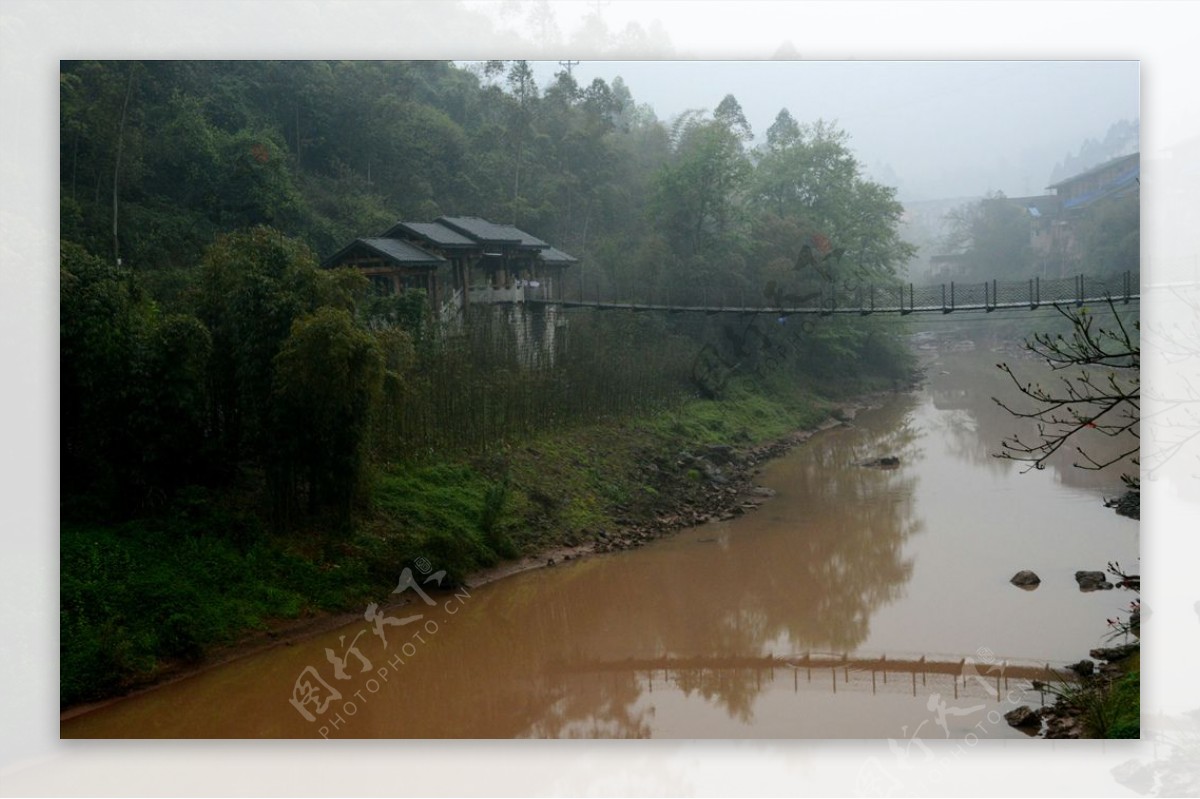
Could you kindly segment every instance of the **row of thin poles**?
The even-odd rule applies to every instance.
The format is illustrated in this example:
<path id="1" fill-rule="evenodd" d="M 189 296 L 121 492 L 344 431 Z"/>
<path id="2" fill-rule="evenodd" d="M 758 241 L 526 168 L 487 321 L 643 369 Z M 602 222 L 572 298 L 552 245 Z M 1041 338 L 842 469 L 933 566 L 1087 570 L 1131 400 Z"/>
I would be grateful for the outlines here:
<path id="1" fill-rule="evenodd" d="M 731 302 L 728 293 L 715 290 L 702 281 L 696 286 L 663 289 L 656 295 L 653 289 L 646 300 L 622 299 L 615 290 L 605 293 L 599 280 L 594 281 L 594 294 L 588 298 L 582 279 L 575 299 L 565 298 L 564 304 L 607 309 L 725 312 L 757 312 L 764 311 L 821 314 L 895 312 L 906 315 L 917 310 L 941 310 L 944 314 L 960 310 L 984 310 L 989 313 L 1001 307 L 1012 308 L 1027 305 L 1032 311 L 1044 304 L 1069 302 L 1081 307 L 1085 302 L 1110 298 L 1127 304 L 1137 297 L 1133 272 L 1127 271 L 1121 275 L 1120 284 L 1080 275 L 1070 278 L 1070 289 L 1065 291 L 1067 279 L 1044 282 L 1039 275 L 1023 282 L 1000 283 L 995 279 L 978 283 L 951 282 L 918 288 L 912 283 L 881 287 L 873 284 L 840 290 L 836 285 L 819 287 L 813 294 L 817 305 L 756 304 L 748 303 L 745 286 L 739 287 L 736 300 Z M 896 297 L 895 306 L 879 306 L 876 298 Z"/>

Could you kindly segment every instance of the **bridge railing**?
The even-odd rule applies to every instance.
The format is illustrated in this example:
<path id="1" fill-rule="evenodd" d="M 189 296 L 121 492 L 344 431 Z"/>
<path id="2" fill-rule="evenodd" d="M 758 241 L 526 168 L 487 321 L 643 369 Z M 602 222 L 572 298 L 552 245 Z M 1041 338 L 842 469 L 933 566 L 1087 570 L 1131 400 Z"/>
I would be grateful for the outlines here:
<path id="1" fill-rule="evenodd" d="M 549 301 L 552 297 L 551 287 L 548 282 L 534 281 L 516 281 L 506 286 L 496 287 L 486 284 L 469 287 L 469 302 L 473 304 L 497 304 L 520 303 L 528 301 Z"/>
<path id="2" fill-rule="evenodd" d="M 833 281 L 804 287 L 767 292 L 747 286 L 719 286 L 697 281 L 686 284 L 644 289 L 632 296 L 597 280 L 582 280 L 563 294 L 563 301 L 597 307 L 656 308 L 670 310 L 737 311 L 772 310 L 820 313 L 928 312 L 932 311 L 981 310 L 988 311 L 1004 308 L 1038 307 L 1054 304 L 1081 304 L 1106 298 L 1127 302 L 1140 297 L 1136 273 L 1126 272 L 1102 277 L 1083 275 L 1049 279 L 1038 277 L 1021 280 L 956 280 L 920 286 L 899 281 L 877 284 Z"/>

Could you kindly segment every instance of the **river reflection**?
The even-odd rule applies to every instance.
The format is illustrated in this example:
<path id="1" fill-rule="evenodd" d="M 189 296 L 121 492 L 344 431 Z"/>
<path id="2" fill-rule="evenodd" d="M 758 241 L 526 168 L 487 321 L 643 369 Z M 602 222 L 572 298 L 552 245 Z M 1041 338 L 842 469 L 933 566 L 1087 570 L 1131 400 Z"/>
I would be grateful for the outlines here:
<path id="1" fill-rule="evenodd" d="M 425 607 L 419 601 L 395 615 L 423 612 L 421 623 L 388 629 L 387 646 L 364 623 L 248 658 L 62 723 L 63 736 L 274 737 L 591 737 L 711 736 L 889 737 L 929 719 L 928 688 L 871 682 L 830 669 L 817 675 L 753 665 L 764 657 L 824 652 L 974 655 L 984 649 L 1008 657 L 1077 659 L 1098 642 L 1115 597 L 1078 594 L 1070 571 L 1136 555 L 1136 526 L 1102 508 L 1096 495 L 1067 490 L 1044 474 L 1023 475 L 982 455 L 994 423 L 949 380 L 933 380 L 930 390 L 900 397 L 842 427 L 821 434 L 764 469 L 759 481 L 778 492 L 766 505 L 734 520 L 703 525 L 635 551 L 599 556 L 513 577 Z M 291 704 L 297 679 L 310 666 L 342 696 L 310 722 Z M 339 652 L 360 629 L 360 649 L 372 668 L 335 680 L 324 650 Z M 1037 592 L 1018 591 L 1006 582 L 1018 568 L 1035 568 L 1045 581 Z M 886 455 L 899 457 L 899 469 L 866 468 L 858 463 Z M 994 736 L 1017 734 L 1001 724 Z"/>
<path id="2" fill-rule="evenodd" d="M 1020 396 L 1012 381 L 997 368 L 997 363 L 1008 363 L 1018 379 L 1051 387 L 1060 386 L 1062 377 L 1077 374 L 1072 371 L 1052 373 L 1037 360 L 1007 351 L 957 352 L 942 350 L 927 364 L 928 390 L 936 409 L 948 412 L 941 419 L 958 455 L 1000 473 L 1028 468 L 1026 464 L 995 457 L 1002 449 L 1001 442 L 1018 434 L 1023 441 L 1038 441 L 1037 423 L 1032 420 L 1016 418 L 999 408 L 994 398 L 998 398 L 1015 409 L 1032 410 L 1032 402 Z M 1112 439 L 1098 432 L 1083 430 L 1066 446 L 1048 458 L 1047 465 L 1064 484 L 1086 488 L 1104 488 L 1114 495 L 1120 491 L 1120 465 L 1101 471 L 1078 468 L 1073 464 L 1083 461 L 1075 447 L 1082 447 L 1088 455 L 1103 463 L 1137 446 L 1137 440 L 1130 433 Z M 1136 465 L 1126 461 L 1123 470 L 1136 472 Z"/>

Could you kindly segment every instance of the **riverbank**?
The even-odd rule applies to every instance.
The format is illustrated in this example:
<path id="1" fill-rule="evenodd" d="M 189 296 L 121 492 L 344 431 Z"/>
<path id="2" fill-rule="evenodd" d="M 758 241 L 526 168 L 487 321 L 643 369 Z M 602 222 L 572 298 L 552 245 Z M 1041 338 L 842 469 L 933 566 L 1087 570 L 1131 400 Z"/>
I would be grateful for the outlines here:
<path id="1" fill-rule="evenodd" d="M 1105 647 L 1092 650 L 1089 654 L 1100 663 L 1099 667 L 1080 673 L 1078 682 L 1043 687 L 1054 695 L 1056 701 L 1036 713 L 1042 737 L 1053 739 L 1102 738 L 1123 739 L 1140 737 L 1140 646 L 1136 643 L 1117 647 Z"/>
<path id="2" fill-rule="evenodd" d="M 355 620 L 369 602 L 387 602 L 401 568 L 422 558 L 448 573 L 448 584 L 480 585 L 524 571 L 643 544 L 685 527 L 749 512 L 768 498 L 752 484 L 756 467 L 868 403 L 866 395 L 817 396 L 798 392 L 765 395 L 736 387 L 724 400 L 695 400 L 673 411 L 554 433 L 471 461 L 381 467 L 370 512 L 353 533 L 336 539 L 313 532 L 280 537 L 255 533 L 252 521 L 222 509 L 213 527 L 213 513 L 183 516 L 193 529 L 181 547 L 148 520 L 112 528 L 65 528 L 63 532 L 63 715 L 86 712 L 96 703 L 183 677 L 270 647 L 286 645 Z M 104 622 L 93 628 L 73 610 L 86 601 L 103 602 Z"/>

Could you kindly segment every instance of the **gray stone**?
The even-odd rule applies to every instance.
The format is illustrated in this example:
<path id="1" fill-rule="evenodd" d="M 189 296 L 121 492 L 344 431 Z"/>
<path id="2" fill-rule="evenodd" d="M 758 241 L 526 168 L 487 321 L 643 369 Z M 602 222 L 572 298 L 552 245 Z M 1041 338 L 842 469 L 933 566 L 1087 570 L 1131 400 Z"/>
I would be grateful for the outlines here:
<path id="1" fill-rule="evenodd" d="M 712 444 L 705 447 L 705 455 L 708 459 L 717 464 L 725 464 L 734 459 L 735 452 L 731 446 L 724 444 Z"/>
<path id="2" fill-rule="evenodd" d="M 1023 705 L 1005 714 L 1005 718 L 1009 725 L 1017 728 L 1028 727 L 1040 727 L 1041 723 L 1041 719 L 1035 711 L 1028 706 Z"/>
<path id="3" fill-rule="evenodd" d="M 1083 659 L 1076 663 L 1070 664 L 1067 668 L 1073 671 L 1081 677 L 1087 677 L 1092 676 L 1095 672 L 1095 665 L 1092 660 Z"/>
<path id="4" fill-rule="evenodd" d="M 719 467 L 705 461 L 704 460 L 702 468 L 703 474 L 708 481 L 715 485 L 725 485 L 729 483 L 729 479 Z"/>
<path id="5" fill-rule="evenodd" d="M 1108 583 L 1104 572 L 1096 571 L 1076 571 L 1075 578 L 1081 591 L 1109 590 L 1113 587 L 1111 583 Z"/>
<path id="6" fill-rule="evenodd" d="M 1041 581 L 1039 576 L 1031 570 L 1021 570 L 1014 575 L 1010 580 L 1011 583 L 1019 587 L 1030 589 L 1035 588 Z"/>

